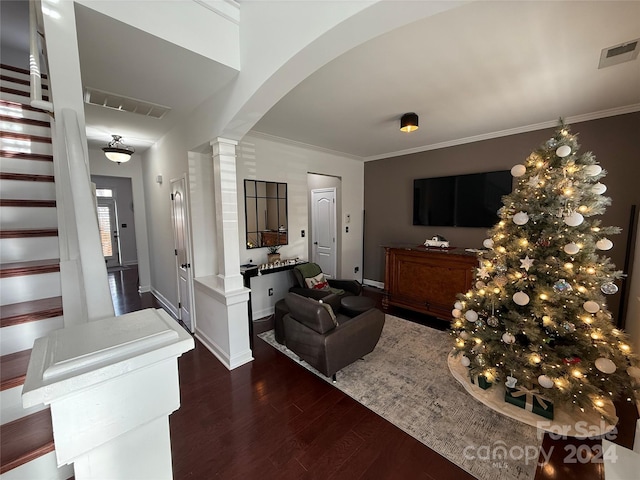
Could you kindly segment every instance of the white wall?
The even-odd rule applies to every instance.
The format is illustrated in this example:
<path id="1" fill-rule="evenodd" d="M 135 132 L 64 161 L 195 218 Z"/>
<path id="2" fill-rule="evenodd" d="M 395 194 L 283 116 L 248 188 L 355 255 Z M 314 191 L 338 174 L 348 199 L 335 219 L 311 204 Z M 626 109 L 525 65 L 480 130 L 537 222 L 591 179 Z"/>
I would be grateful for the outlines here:
<path id="1" fill-rule="evenodd" d="M 347 212 L 351 214 L 350 230 L 348 234 L 341 228 L 338 233 L 342 253 L 338 269 L 340 278 L 352 278 L 361 280 L 363 202 L 364 196 L 364 164 L 360 161 L 346 157 L 296 145 L 275 139 L 249 134 L 239 143 L 237 154 L 238 205 L 241 214 L 239 220 L 240 251 L 241 263 L 246 263 L 250 258 L 255 263 L 266 263 L 267 248 L 247 249 L 245 244 L 246 232 L 244 213 L 244 179 L 284 182 L 288 184 L 288 220 L 289 244 L 282 247 L 280 251 L 282 258 L 297 258 L 309 260 L 309 246 L 307 237 L 301 237 L 301 229 L 309 234 L 310 221 L 308 206 L 308 180 L 307 176 L 308 172 L 341 177 L 342 205 L 337 214 L 342 219 Z M 359 267 L 360 272 L 354 273 L 354 267 Z"/>
<path id="2" fill-rule="evenodd" d="M 140 289 L 143 292 L 149 292 L 151 285 L 150 261 L 149 252 L 149 241 L 147 227 L 147 211 L 143 181 L 142 160 L 138 154 L 134 154 L 129 162 L 119 165 L 106 159 L 103 152 L 96 148 L 89 148 L 89 158 L 90 174 L 98 175 L 130 178 L 133 196 L 134 212 L 134 220 Z"/>

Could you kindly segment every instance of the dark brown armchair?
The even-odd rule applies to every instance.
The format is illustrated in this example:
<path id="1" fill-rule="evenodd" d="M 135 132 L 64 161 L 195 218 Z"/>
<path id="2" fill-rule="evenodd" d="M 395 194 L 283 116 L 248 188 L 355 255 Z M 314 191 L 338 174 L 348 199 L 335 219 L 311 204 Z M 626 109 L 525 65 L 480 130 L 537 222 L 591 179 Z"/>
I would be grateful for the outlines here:
<path id="1" fill-rule="evenodd" d="M 335 279 L 325 278 L 319 265 L 315 263 L 307 263 L 296 266 L 293 270 L 296 285 L 290 288 L 290 292 L 307 297 L 313 298 L 317 300 L 333 293 L 339 296 L 348 295 L 360 295 L 362 291 L 362 285 L 356 280 Z M 319 276 L 328 283 L 324 287 L 313 280 Z M 315 288 L 311 285 L 315 283 Z"/>
<path id="2" fill-rule="evenodd" d="M 336 372 L 373 351 L 380 337 L 385 321 L 384 312 L 373 308 L 353 318 L 338 313 L 333 315 L 323 304 L 315 300 L 292 293 L 288 293 L 285 299 L 289 312 L 284 316 L 283 323 L 286 346 L 309 364 L 328 377 L 332 377 L 334 381 Z"/>

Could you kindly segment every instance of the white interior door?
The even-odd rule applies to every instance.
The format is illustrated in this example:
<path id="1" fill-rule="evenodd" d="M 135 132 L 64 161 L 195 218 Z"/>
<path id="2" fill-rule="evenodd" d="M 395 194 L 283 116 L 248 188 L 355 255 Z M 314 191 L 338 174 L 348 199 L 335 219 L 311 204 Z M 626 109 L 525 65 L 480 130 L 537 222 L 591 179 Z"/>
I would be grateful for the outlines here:
<path id="1" fill-rule="evenodd" d="M 107 268 L 121 266 L 120 256 L 118 223 L 115 199 L 111 198 L 97 197 L 97 209 L 99 229 L 103 255 L 105 259 Z"/>
<path id="2" fill-rule="evenodd" d="M 313 262 L 318 264 L 326 276 L 332 278 L 336 278 L 337 270 L 336 231 L 336 188 L 324 188 L 311 190 L 311 200 L 312 204 L 311 213 L 312 247 L 311 257 Z"/>
<path id="3" fill-rule="evenodd" d="M 171 181 L 171 187 L 172 219 L 174 230 L 174 240 L 178 288 L 178 302 L 179 318 L 185 324 L 189 331 L 193 332 L 193 327 L 191 317 L 191 281 L 190 276 L 191 266 L 191 262 L 188 245 L 188 229 L 186 199 L 186 182 L 184 178 Z"/>

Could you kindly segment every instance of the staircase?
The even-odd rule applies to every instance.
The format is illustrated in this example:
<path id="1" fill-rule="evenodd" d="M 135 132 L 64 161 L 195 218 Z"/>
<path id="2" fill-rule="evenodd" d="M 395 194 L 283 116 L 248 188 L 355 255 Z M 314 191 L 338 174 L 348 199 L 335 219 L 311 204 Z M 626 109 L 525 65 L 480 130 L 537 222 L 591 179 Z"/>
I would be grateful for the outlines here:
<path id="1" fill-rule="evenodd" d="M 1 375 L 0 410 L 0 479 L 66 479 L 73 475 L 72 467 L 67 466 L 57 469 L 50 413 L 47 406 L 22 409 L 21 394 L 33 341 L 53 330 L 63 327 L 58 238 L 51 132 L 48 113 L 29 106 L 29 71 L 0 64 L 0 371 Z"/>

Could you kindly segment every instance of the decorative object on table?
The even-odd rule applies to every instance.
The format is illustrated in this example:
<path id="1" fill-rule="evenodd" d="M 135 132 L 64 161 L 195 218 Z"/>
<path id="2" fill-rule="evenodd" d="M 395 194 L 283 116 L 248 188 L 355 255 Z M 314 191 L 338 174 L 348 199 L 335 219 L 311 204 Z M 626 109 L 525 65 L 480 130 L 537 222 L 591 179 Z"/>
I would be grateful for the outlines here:
<path id="1" fill-rule="evenodd" d="M 425 240 L 424 245 L 424 246 L 428 247 L 447 248 L 449 247 L 449 241 L 446 240 L 443 236 L 439 235 L 436 235 L 430 239 Z"/>
<path id="2" fill-rule="evenodd" d="M 267 261 L 271 264 L 279 261 L 280 259 L 280 252 L 279 254 L 280 245 L 274 245 L 268 247 Z"/>
<path id="3" fill-rule="evenodd" d="M 542 397 L 538 389 L 528 389 L 521 386 L 513 388 L 505 387 L 505 401 L 509 403 L 542 416 L 549 419 L 554 419 L 554 406 L 552 402 Z"/>
<path id="4" fill-rule="evenodd" d="M 602 252 L 612 248 L 611 236 L 620 233 L 620 228 L 602 225 L 596 216 L 602 214 L 611 201 L 595 188 L 606 173 L 596 162 L 592 153 L 580 153 L 576 137 L 562 123 L 552 138 L 512 170 L 516 185 L 512 193 L 503 197 L 504 206 L 499 211 L 500 220 L 489 232 L 483 244 L 488 250 L 478 256 L 480 264 L 475 273 L 475 288 L 459 294 L 451 333 L 456 354 L 465 356 L 469 363 L 469 376 L 487 374 L 501 383 L 510 377 L 517 380 L 517 387 L 534 385 L 544 392 L 544 404 L 535 390 L 508 391 L 507 402 L 527 405 L 545 417 L 554 409 L 587 409 L 611 421 L 611 412 L 603 408 L 605 401 L 621 398 L 632 401 L 640 390 L 628 373 L 629 367 L 639 368 L 637 357 L 632 354 L 628 336 L 616 328 L 607 305 L 607 296 L 617 292 L 615 281 L 622 278 L 622 274 Z M 471 321 L 477 317 L 488 320 L 482 323 Z"/>

